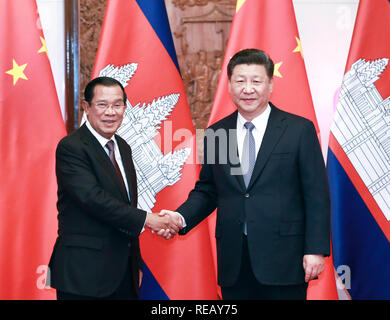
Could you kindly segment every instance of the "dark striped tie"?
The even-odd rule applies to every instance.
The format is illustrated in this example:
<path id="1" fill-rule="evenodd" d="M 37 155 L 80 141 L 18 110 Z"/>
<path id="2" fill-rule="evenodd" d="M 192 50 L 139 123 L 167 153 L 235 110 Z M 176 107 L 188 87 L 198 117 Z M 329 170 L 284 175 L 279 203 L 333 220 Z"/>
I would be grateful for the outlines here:
<path id="1" fill-rule="evenodd" d="M 127 191 L 125 183 L 121 172 L 117 162 L 115 158 L 114 145 L 114 141 L 110 140 L 106 143 L 106 146 L 109 151 L 109 157 L 115 168 L 127 193 Z"/>

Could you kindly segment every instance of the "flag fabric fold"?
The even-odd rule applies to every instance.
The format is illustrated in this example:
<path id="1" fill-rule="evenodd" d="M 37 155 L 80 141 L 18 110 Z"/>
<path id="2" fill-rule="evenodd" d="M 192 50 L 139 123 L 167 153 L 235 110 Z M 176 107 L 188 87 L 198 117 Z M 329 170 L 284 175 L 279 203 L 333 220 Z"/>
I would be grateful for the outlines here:
<path id="1" fill-rule="evenodd" d="M 174 210 L 186 199 L 189 192 L 193 187 L 199 172 L 196 150 L 195 133 L 178 66 L 164 2 L 163 0 L 108 0 L 93 76 L 110 76 L 120 81 L 124 85 L 128 98 L 124 120 L 118 132 L 132 147 L 133 158 L 137 173 L 139 207 L 150 212 L 158 212 L 162 209 Z M 167 241 L 146 230 L 140 237 L 142 255 L 145 263 L 144 270 L 144 278 L 141 289 L 141 299 L 217 299 L 216 283 L 207 224 L 202 223 L 188 235 Z"/>
<path id="2" fill-rule="evenodd" d="M 11 1 L 0 1 L 0 39 L 2 46 L 0 53 L 0 148 L 1 152 L 0 171 L 0 264 L 2 269 L 0 275 L 0 299 L 51 299 L 55 297 L 55 290 L 45 287 L 45 280 L 48 273 L 47 266 L 56 236 L 57 224 L 55 162 L 55 151 L 57 143 L 66 133 L 53 78 L 44 37 L 35 0 L 15 0 Z"/>
<path id="3" fill-rule="evenodd" d="M 285 111 L 305 117 L 313 122 L 320 138 L 319 129 L 312 100 L 304 63 L 302 49 L 295 17 L 293 4 L 291 0 L 238 0 L 233 20 L 223 63 L 222 70 L 208 125 L 212 124 L 233 112 L 236 109 L 230 97 L 227 84 L 228 80 L 226 68 L 231 57 L 240 50 L 247 48 L 255 48 L 263 50 L 269 54 L 275 64 L 274 79 L 274 89 L 270 100 L 278 107 Z M 331 257 L 326 259 L 326 268 L 319 280 L 311 281 L 308 292 L 308 299 L 333 299 L 337 297 L 332 261 Z M 213 238 L 215 227 L 215 215 L 209 218 L 211 242 L 216 242 Z M 214 258 L 216 248 L 214 244 Z"/>
<path id="4" fill-rule="evenodd" d="M 390 243 L 390 179 L 390 123 L 388 117 L 390 106 L 390 43 L 388 37 L 390 30 L 390 0 L 361 0 L 359 6 L 341 90 L 330 134 L 327 167 L 331 191 L 332 207 L 332 230 L 334 266 L 340 278 L 339 297 L 345 299 L 390 299 Z"/>

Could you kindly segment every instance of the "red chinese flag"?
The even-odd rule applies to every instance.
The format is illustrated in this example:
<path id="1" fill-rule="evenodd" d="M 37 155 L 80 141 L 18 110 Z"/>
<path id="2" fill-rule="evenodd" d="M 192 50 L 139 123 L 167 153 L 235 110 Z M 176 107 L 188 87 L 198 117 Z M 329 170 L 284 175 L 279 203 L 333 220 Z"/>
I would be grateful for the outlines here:
<path id="1" fill-rule="evenodd" d="M 128 97 L 128 105 L 122 125 L 118 132 L 132 147 L 133 158 L 137 172 L 139 206 L 149 212 L 158 212 L 162 209 L 174 210 L 185 201 L 197 178 L 200 166 L 196 164 L 196 151 L 195 134 L 182 80 L 179 72 L 171 34 L 163 0 L 108 0 L 93 77 L 101 75 L 110 76 L 122 82 Z M 217 299 L 216 283 L 207 223 L 202 223 L 188 235 L 167 241 L 151 233 L 148 228 L 141 236 L 141 251 L 145 264 L 141 295 L 141 299 Z"/>
<path id="2" fill-rule="evenodd" d="M 231 57 L 240 50 L 248 48 L 255 48 L 263 50 L 269 54 L 275 64 L 274 79 L 274 90 L 271 97 L 271 101 L 282 110 L 299 115 L 311 120 L 314 124 L 319 137 L 319 131 L 305 69 L 301 45 L 298 32 L 292 0 L 238 0 L 224 59 L 221 75 L 209 121 L 210 125 L 237 110 L 230 97 L 227 84 L 228 80 L 226 68 Z M 327 261 L 327 271 L 321 276 L 319 281 L 312 281 L 308 294 L 308 298 L 314 298 L 330 299 L 337 296 L 332 261 Z M 210 220 L 210 233 L 214 235 L 215 225 L 215 215 Z M 325 290 L 322 284 L 331 286 Z M 215 240 L 211 235 L 211 242 L 215 244 Z M 316 292 L 323 292 L 319 296 Z"/>
<path id="3" fill-rule="evenodd" d="M 54 290 L 45 288 L 45 281 L 47 266 L 56 235 L 57 226 L 55 160 L 55 151 L 57 143 L 66 133 L 61 113 L 35 0 L 13 0 L 11 1 L 0 1 L 0 41 L 2 45 L 0 52 L 0 148 L 1 152 L 0 175 L 0 299 L 48 299 L 56 297 Z"/>

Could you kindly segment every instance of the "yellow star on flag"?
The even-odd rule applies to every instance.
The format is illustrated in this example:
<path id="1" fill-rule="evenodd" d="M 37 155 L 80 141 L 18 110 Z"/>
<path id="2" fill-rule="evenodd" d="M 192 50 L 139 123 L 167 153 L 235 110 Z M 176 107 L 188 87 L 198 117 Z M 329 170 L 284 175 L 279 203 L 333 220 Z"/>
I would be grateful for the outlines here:
<path id="1" fill-rule="evenodd" d="M 274 76 L 276 76 L 282 78 L 282 76 L 279 70 L 279 69 L 283 63 L 284 62 L 278 62 L 280 63 L 276 63 L 274 69 Z"/>
<path id="2" fill-rule="evenodd" d="M 237 0 L 236 9 L 236 11 L 237 13 L 246 0 Z"/>
<path id="3" fill-rule="evenodd" d="M 6 71 L 6 73 L 13 76 L 13 83 L 14 87 L 16 83 L 21 77 L 21 79 L 28 80 L 28 79 L 24 73 L 24 69 L 26 68 L 27 64 L 22 65 L 18 65 L 16 61 L 13 58 L 13 68 L 10 70 Z"/>
<path id="4" fill-rule="evenodd" d="M 48 57 L 48 52 L 45 39 L 41 37 L 40 38 L 42 45 L 43 46 L 39 49 L 38 53 L 41 53 L 46 52 L 46 53 Z"/>
<path id="5" fill-rule="evenodd" d="M 294 54 L 296 52 L 300 52 L 303 59 L 303 53 L 300 39 L 297 37 L 295 37 L 297 42 L 297 47 L 293 50 Z"/>

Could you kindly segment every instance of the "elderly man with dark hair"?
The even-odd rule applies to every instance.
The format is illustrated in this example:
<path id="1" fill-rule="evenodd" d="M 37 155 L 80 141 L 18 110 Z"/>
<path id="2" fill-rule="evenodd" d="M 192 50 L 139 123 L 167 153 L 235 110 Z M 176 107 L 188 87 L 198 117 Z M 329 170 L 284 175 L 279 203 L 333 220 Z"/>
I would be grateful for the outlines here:
<path id="1" fill-rule="evenodd" d="M 146 212 L 137 208 L 137 180 L 130 146 L 121 138 L 115 134 L 122 122 L 126 106 L 126 96 L 123 86 L 117 80 L 106 77 L 99 77 L 91 81 L 85 88 L 85 99 L 82 103 L 87 120 L 80 128 L 59 142 L 56 152 L 56 171 L 58 187 L 58 235 L 49 265 L 50 269 L 50 285 L 57 289 L 57 298 L 65 300 L 104 299 L 137 299 L 140 281 L 141 259 L 138 237 L 145 226 L 155 231 L 162 229 L 169 230 L 175 233 L 178 229 L 168 216 L 162 218 L 155 214 Z"/>

